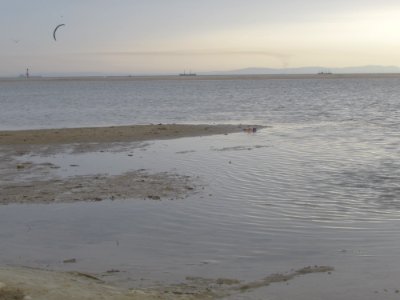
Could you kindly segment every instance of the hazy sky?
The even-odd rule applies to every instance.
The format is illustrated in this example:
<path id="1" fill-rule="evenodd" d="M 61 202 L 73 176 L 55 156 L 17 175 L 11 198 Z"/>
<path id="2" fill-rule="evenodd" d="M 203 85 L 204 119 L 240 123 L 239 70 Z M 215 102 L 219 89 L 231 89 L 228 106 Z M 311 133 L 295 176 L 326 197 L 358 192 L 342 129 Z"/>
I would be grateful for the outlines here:
<path id="1" fill-rule="evenodd" d="M 185 70 L 200 71 L 229 70 L 250 67 L 285 67 L 318 66 L 337 67 L 375 64 L 400 66 L 400 0 L 279 0 L 65 0 L 0 0 L 0 75 L 16 75 L 28 68 L 37 73 L 101 72 L 133 74 L 167 72 L 176 73 Z M 52 37 L 52 31 L 60 22 L 67 25 L 59 29 L 56 42 Z"/>

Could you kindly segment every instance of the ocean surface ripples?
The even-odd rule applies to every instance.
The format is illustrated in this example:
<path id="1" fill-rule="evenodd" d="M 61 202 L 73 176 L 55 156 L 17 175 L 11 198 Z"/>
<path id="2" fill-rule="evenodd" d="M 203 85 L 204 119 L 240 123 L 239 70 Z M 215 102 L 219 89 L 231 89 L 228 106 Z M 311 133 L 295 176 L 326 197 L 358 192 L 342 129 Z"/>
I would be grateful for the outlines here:
<path id="1" fill-rule="evenodd" d="M 159 123 L 235 123 L 246 122 L 269 125 L 275 123 L 299 123 L 333 121 L 362 121 L 379 125 L 389 126 L 398 124 L 400 108 L 398 97 L 400 93 L 399 78 L 375 78 L 297 79 L 251 80 L 247 79 L 219 80 L 149 80 L 105 79 L 91 79 L 40 80 L 31 81 L 21 80 L 0 80 L 0 129 L 20 129 L 93 126 Z"/>

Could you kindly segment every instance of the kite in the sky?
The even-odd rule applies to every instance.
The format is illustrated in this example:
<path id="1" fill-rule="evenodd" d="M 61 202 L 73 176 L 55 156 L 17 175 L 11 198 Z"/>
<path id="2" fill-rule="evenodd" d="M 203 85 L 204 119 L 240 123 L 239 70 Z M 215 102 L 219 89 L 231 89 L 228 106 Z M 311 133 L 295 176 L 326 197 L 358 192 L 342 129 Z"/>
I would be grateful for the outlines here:
<path id="1" fill-rule="evenodd" d="M 65 26 L 65 24 L 60 24 L 56 26 L 53 32 L 53 37 L 56 42 L 56 33 L 58 29 L 62 26 Z"/>

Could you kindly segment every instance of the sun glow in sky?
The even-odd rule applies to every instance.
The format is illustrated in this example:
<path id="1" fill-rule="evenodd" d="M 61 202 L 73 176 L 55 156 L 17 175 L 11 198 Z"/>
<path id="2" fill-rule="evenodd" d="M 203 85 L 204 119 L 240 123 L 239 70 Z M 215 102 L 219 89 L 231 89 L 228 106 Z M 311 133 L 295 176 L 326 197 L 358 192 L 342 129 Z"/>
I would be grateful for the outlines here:
<path id="1" fill-rule="evenodd" d="M 400 2 L 392 0 L 373 1 L 367 0 L 338 0 L 334 1 L 316 0 L 283 0 L 279 1 L 261 0 L 122 0 L 110 1 L 106 0 L 2 0 L 0 14 L 0 76 L 17 75 L 28 67 L 42 74 L 56 74 L 81 72 L 86 73 L 95 72 L 132 74 L 175 73 L 190 69 L 198 72 L 205 71 L 230 70 L 251 67 L 267 67 L 274 68 L 312 66 L 338 67 L 364 65 L 400 65 Z M 59 29 L 57 42 L 52 39 L 52 29 L 61 22 L 67 25 Z"/>

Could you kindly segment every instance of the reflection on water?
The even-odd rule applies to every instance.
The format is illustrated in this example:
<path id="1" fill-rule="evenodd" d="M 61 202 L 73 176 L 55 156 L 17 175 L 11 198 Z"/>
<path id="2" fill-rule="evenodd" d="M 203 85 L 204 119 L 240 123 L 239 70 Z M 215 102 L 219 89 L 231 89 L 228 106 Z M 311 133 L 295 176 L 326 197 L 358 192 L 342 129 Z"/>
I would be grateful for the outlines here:
<path id="1" fill-rule="evenodd" d="M 366 266 L 379 277 L 400 253 L 397 220 L 400 215 L 398 202 L 400 186 L 399 157 L 400 141 L 390 128 L 354 122 L 324 122 L 304 125 L 278 125 L 250 135 L 242 133 L 228 135 L 153 142 L 146 150 L 134 148 L 118 153 L 104 152 L 77 154 L 66 153 L 44 158 L 30 157 L 34 162 L 50 162 L 61 167 L 53 170 L 57 176 L 68 176 L 101 173 L 118 174 L 126 171 L 145 168 L 150 172 L 171 171 L 196 177 L 206 188 L 184 200 L 174 201 L 124 201 L 47 205 L 9 205 L 0 208 L 0 261 L 4 263 L 62 269 L 79 269 L 92 272 L 105 272 L 111 269 L 121 270 L 113 280 L 133 286 L 150 285 L 159 280 L 163 282 L 180 282 L 187 276 L 222 277 L 236 277 L 240 279 L 258 279 L 271 273 L 316 264 L 331 265 L 350 274 L 349 279 L 357 282 L 366 279 L 358 273 Z M 77 264 L 63 264 L 63 259 L 76 258 Z M 348 268 L 351 263 L 353 271 Z"/>

